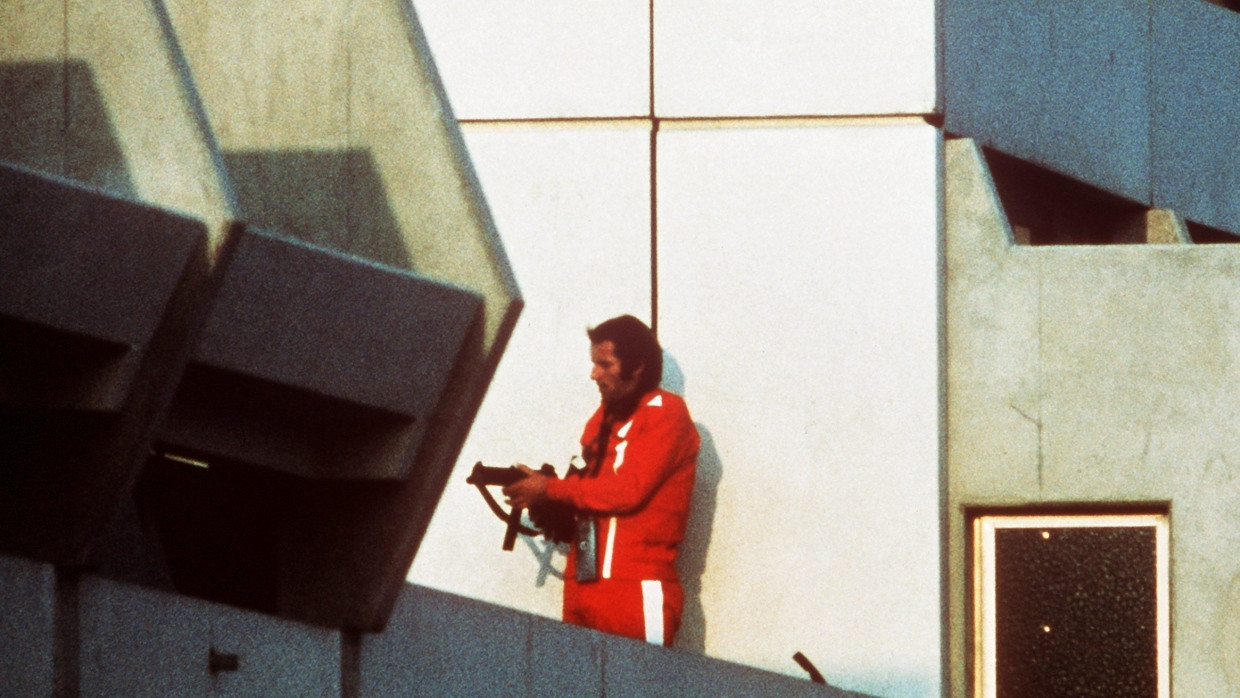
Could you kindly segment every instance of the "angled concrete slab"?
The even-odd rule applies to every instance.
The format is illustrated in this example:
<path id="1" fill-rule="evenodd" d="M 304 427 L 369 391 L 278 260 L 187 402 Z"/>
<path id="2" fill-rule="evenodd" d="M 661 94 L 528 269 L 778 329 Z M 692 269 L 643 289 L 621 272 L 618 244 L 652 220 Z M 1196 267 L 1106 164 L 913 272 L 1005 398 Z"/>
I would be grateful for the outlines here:
<path id="1" fill-rule="evenodd" d="M 7 549 L 54 562 L 83 564 L 98 545 L 103 530 L 126 495 L 147 452 L 150 425 L 160 418 L 185 357 L 184 344 L 201 316 L 212 266 L 222 257 L 236 213 L 233 195 L 160 4 L 131 0 L 102 5 L 71 0 L 34 0 L 0 7 L 5 39 L 0 45 L 0 201 L 3 355 L 0 379 L 5 428 L 24 437 L 4 439 L 6 514 L 0 517 Z"/>
<path id="2" fill-rule="evenodd" d="M 943 83 L 946 130 L 976 139 L 979 143 L 1047 167 L 1138 201 L 1148 201 L 1150 186 L 1149 8 L 1147 4 L 1113 0 L 1083 6 L 1073 3 L 994 3 L 976 0 L 943 0 Z"/>
<path id="3" fill-rule="evenodd" d="M 1240 14 L 1203 2 L 1153 2 L 1152 7 L 1152 123 L 1151 134 L 1153 203 L 1174 209 L 1189 220 L 1240 234 L 1240 151 L 1240 77 L 1234 69 L 1240 59 Z"/>
<path id="4" fill-rule="evenodd" d="M 384 624 L 521 307 L 520 295 L 411 7 L 396 0 L 322 0 L 293 7 L 269 0 L 215 6 L 177 0 L 166 3 L 169 19 L 235 190 L 247 230 L 239 236 L 231 267 L 217 279 L 222 290 L 156 443 L 162 455 L 148 468 L 146 504 L 166 534 L 207 541 L 214 535 L 253 544 L 252 568 L 232 570 L 250 589 L 232 602 L 326 625 L 372 630 Z M 207 525 L 158 502 L 178 492 L 175 482 L 203 480 L 203 474 L 184 470 L 185 462 L 205 465 L 210 473 L 184 510 L 232 512 Z M 248 500 L 257 492 L 277 503 L 253 516 L 224 502 Z M 189 559 L 176 578 L 214 558 Z M 224 581 L 215 590 L 227 594 L 239 585 Z"/>
<path id="5" fill-rule="evenodd" d="M 6 28 L 4 42 L 0 43 L 0 160 L 77 182 L 110 194 L 200 218 L 212 229 L 213 249 L 222 241 L 225 221 L 236 213 L 232 195 L 176 44 L 158 3 L 125 0 L 105 5 L 78 0 L 34 0 L 0 6 L 0 24 Z"/>

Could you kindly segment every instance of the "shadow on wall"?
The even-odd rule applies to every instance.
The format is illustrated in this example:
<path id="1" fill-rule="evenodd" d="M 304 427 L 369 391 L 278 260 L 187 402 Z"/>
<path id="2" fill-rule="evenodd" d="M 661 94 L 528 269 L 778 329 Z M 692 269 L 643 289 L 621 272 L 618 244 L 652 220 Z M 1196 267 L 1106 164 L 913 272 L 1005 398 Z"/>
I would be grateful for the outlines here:
<path id="1" fill-rule="evenodd" d="M 696 476 L 689 521 L 678 564 L 685 596 L 685 606 L 682 618 L 682 626 L 676 641 L 676 647 L 700 653 L 705 653 L 706 630 L 707 624 L 701 600 L 701 578 L 705 568 L 717 502 L 717 490 L 722 477 L 722 466 L 710 432 L 702 423 L 696 423 L 701 439 Z"/>
<path id="2" fill-rule="evenodd" d="M 133 199 L 136 195 L 117 137 L 90 68 L 84 61 L 20 62 L 0 63 L 0 159 L 29 169 L 80 182 L 118 196 Z"/>
<path id="3" fill-rule="evenodd" d="M 700 422 L 695 422 L 701 441 L 689 519 L 677 566 L 684 593 L 684 607 L 681 626 L 675 644 L 677 648 L 699 653 L 705 653 L 706 630 L 707 624 L 701 598 L 701 579 L 705 568 L 717 504 L 717 492 L 723 469 L 709 429 Z M 664 374 L 662 384 L 666 389 L 685 397 L 685 377 L 674 357 L 664 352 Z M 693 406 L 690 400 L 689 407 L 691 414 Z"/>
<path id="4" fill-rule="evenodd" d="M 246 218 L 272 231 L 311 244 L 400 269 L 411 269 L 413 261 L 392 211 L 381 176 L 369 153 L 363 150 L 324 150 L 285 151 L 231 151 L 224 154 L 226 166 L 235 187 L 241 208 Z"/>

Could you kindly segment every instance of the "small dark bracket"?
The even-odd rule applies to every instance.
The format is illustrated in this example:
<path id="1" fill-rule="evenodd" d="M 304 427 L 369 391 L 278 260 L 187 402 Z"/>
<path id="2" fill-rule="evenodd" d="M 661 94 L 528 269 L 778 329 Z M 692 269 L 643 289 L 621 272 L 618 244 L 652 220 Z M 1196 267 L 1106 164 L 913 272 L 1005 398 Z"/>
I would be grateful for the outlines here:
<path id="1" fill-rule="evenodd" d="M 239 670 L 239 656 L 236 654 L 219 652 L 213 647 L 209 648 L 208 666 L 209 670 L 212 675 L 222 672 L 230 672 Z"/>

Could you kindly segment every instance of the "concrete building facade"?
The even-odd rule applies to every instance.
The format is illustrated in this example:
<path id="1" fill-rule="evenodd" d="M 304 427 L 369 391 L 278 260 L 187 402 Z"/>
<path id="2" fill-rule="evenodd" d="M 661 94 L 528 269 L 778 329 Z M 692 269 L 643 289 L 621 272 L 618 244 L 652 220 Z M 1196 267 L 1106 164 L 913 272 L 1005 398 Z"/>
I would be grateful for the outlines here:
<path id="1" fill-rule="evenodd" d="M 97 334 L 126 370 L 83 370 L 83 386 L 0 376 L 1 426 L 76 423 L 107 432 L 84 477 L 30 476 L 1 517 L 1 671 L 11 695 L 1004 695 L 1012 646 L 1115 636 L 1122 660 L 1140 648 L 1136 695 L 1240 695 L 1240 526 L 1234 520 L 1240 452 L 1229 427 L 1237 410 L 1235 306 L 1240 234 L 1240 14 L 1205 0 L 995 3 L 980 0 L 324 1 L 291 9 L 265 0 L 229 7 L 119 0 L 106 14 L 93 2 L 47 0 L 0 7 L 0 224 L 62 255 L 56 276 L 27 249 L 0 241 L 0 349 L 37 367 L 59 366 L 18 341 L 48 322 L 54 337 Z M 687 586 L 685 625 L 672 651 L 607 637 L 557 623 L 564 551 L 524 537 L 513 553 L 500 550 L 502 528 L 464 480 L 474 462 L 554 464 L 562 473 L 597 398 L 590 381 L 586 327 L 630 312 L 654 324 L 666 350 L 664 386 L 684 395 L 703 439 L 690 527 L 679 568 Z M 33 303 L 82 278 L 121 290 L 124 232 L 108 229 L 93 238 L 113 274 L 96 274 L 66 232 L 29 236 L 14 182 L 38 181 L 93 205 L 159 209 L 158 226 L 186 231 L 139 314 L 100 304 L 101 328 L 77 322 L 82 308 Z M 173 554 L 209 547 L 216 524 L 258 561 L 206 589 L 160 578 L 117 551 L 154 516 Z M 152 483 L 147 453 L 189 459 L 192 469 L 258 468 L 223 489 L 281 503 L 260 515 L 214 516 L 232 501 L 193 500 L 184 512 L 210 514 L 205 530 L 185 529 L 174 479 Z M 1119 578 L 1149 611 L 1128 625 L 1073 629 L 1035 615 Z M 1103 531 L 1082 548 L 1059 548 L 1066 571 L 1007 584 L 1012 541 Z M 314 425 L 301 411 L 268 422 L 263 408 L 304 403 L 353 425 L 346 438 L 323 448 Z M 242 412 L 203 410 L 213 377 L 234 371 Z M 1130 674 L 1083 678 L 1059 661 L 1045 681 L 1083 681 L 1105 696 Z M 221 599 L 217 592 L 256 569 L 267 583 L 256 593 Z M 1032 640 L 1012 633 L 1012 599 L 1029 600 Z M 802 651 L 837 689 L 812 685 L 792 657 Z M 1109 551 L 1135 531 L 1142 555 L 1088 556 Z M 6 483 L 46 469 L 0 461 Z M 218 559 L 191 560 L 181 570 L 207 572 Z"/>
<path id="2" fill-rule="evenodd" d="M 464 480 L 473 462 L 554 464 L 563 472 L 598 396 L 589 380 L 587 327 L 626 312 L 655 324 L 667 354 L 664 384 L 684 395 L 704 441 L 690 526 L 681 566 L 690 597 L 678 647 L 794 676 L 805 676 L 791 657 L 799 650 L 813 660 L 831 684 L 876 695 L 937 695 L 941 676 L 939 341 L 940 131 L 925 119 L 936 112 L 937 28 L 934 2 L 780 2 L 777 7 L 743 2 L 495 3 L 428 1 L 414 4 L 528 303 L 409 578 L 417 583 L 552 617 L 559 616 L 561 553 L 531 539 L 511 554 L 500 551 L 497 523 Z"/>
<path id="3" fill-rule="evenodd" d="M 1236 207 L 1236 12 L 1203 1 L 1003 4 L 949 0 L 932 5 L 783 2 L 774 7 L 660 2 L 615 8 L 509 6 L 501 17 L 472 6 L 423 0 L 416 5 L 498 220 L 504 221 L 521 278 L 553 280 L 551 287 L 526 289 L 535 300 L 467 444 L 411 580 L 553 617 L 557 614 L 556 556 L 538 541 L 507 555 L 469 523 L 481 505 L 460 482 L 473 461 L 564 464 L 590 402 L 582 327 L 617 312 L 649 310 L 674 364 L 665 381 L 685 394 L 708 443 L 684 567 L 699 593 L 701 619 L 689 616 L 681 647 L 794 675 L 792 649 L 804 650 L 840 685 L 881 695 L 965 695 L 980 689 L 973 522 L 985 514 L 1152 512 L 1169 520 L 1169 611 L 1162 685 L 1173 691 L 1227 696 L 1236 692 L 1228 510 L 1230 382 L 1230 246 L 1191 244 L 1227 240 L 1240 230 Z M 1046 174 L 1015 176 L 1016 198 L 1041 175 L 1070 182 L 1058 205 L 1102 213 L 1050 212 L 1056 245 L 1028 247 L 1026 216 L 998 198 L 982 148 Z M 619 284 L 633 284 L 628 300 L 599 301 Z M 588 272 L 613 259 L 608 283 Z M 975 211 L 985 190 L 990 218 L 983 224 Z M 609 247 L 627 233 L 629 258 Z"/>

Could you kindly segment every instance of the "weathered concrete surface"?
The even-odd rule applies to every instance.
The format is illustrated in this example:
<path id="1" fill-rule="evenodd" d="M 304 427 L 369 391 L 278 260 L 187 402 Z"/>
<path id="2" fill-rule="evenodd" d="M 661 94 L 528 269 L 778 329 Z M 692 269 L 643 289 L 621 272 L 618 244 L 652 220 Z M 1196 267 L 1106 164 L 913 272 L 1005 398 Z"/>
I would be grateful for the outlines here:
<path id="1" fill-rule="evenodd" d="M 170 209 L 203 219 L 211 229 L 213 250 L 223 242 L 225 222 L 235 214 L 234 200 L 182 65 L 177 46 L 155 4 L 139 0 L 121 0 L 104 4 L 82 0 L 32 0 L 0 4 L 0 160 L 83 183 L 114 195 Z"/>
<path id="2" fill-rule="evenodd" d="M 1240 14 L 1197 0 L 1111 0 L 1083 5 L 1071 2 L 997 3 L 981 0 L 943 0 L 943 84 L 946 130 L 1148 205 L 1174 209 L 1188 220 L 1240 234 L 1240 200 L 1233 195 L 1240 187 L 1240 76 L 1234 68 L 1240 55 Z"/>
<path id="3" fill-rule="evenodd" d="M 1153 203 L 1175 209 L 1192 220 L 1234 232 L 1240 232 L 1240 144 L 1240 71 L 1240 13 L 1201 2 L 1152 0 L 1152 8 L 1151 103 L 1153 125 L 1151 140 Z"/>
<path id="4" fill-rule="evenodd" d="M 44 559 L 81 565 L 92 553 L 118 501 L 123 499 L 149 449 L 149 427 L 166 406 L 185 354 L 183 345 L 201 314 L 211 268 L 219 262 L 236 212 L 232 194 L 171 34 L 156 4 L 132 0 L 104 4 L 71 0 L 34 0 L 0 5 L 0 161 L 10 165 L 0 185 L 0 275 L 5 279 L 0 314 L 4 342 L 0 398 L 9 409 L 4 427 L 23 438 L 5 438 L 0 460 L 4 460 L 3 548 Z"/>
<path id="5" fill-rule="evenodd" d="M 518 292 L 420 30 L 409 4 L 395 0 L 318 0 L 293 6 L 274 0 L 221 4 L 174 0 L 167 3 L 170 19 L 237 190 L 246 221 L 317 245 L 417 273 L 480 293 L 487 299 L 484 347 L 502 346 L 519 307 Z"/>
<path id="6" fill-rule="evenodd" d="M 0 656 L 0 697 L 79 695 L 84 697 L 263 696 L 510 696 L 816 696 L 824 698 L 865 698 L 861 694 L 623 638 L 412 585 L 403 586 L 392 622 L 384 632 L 347 638 L 340 633 L 219 604 L 61 570 L 61 582 L 53 566 L 0 555 L 0 637 L 5 644 Z"/>
<path id="7" fill-rule="evenodd" d="M 160 414 L 171 393 L 197 294 L 207 283 L 209 232 L 201 222 L 33 172 L 0 164 L 0 403 L 5 407 L 0 429 L 0 549 L 62 564 L 83 564 L 91 554 L 149 450 L 148 424 Z"/>
<path id="8" fill-rule="evenodd" d="M 1240 574 L 1240 528 L 1234 513 L 1240 506 L 1240 437 L 1233 427 L 1240 414 L 1240 368 L 1235 359 L 1240 347 L 1240 251 L 1231 246 L 1129 245 L 1054 247 L 1014 246 L 977 146 L 964 139 L 946 143 L 946 279 L 950 607 L 958 610 L 949 621 L 952 695 L 964 695 L 969 634 L 965 609 L 969 607 L 966 508 L 1051 503 L 1169 503 L 1171 514 L 1171 583 L 1173 692 L 1180 695 L 1232 695 L 1237 691 L 1235 657 L 1238 604 L 1229 588 Z"/>
<path id="9" fill-rule="evenodd" d="M 821 696 L 825 698 L 864 698 L 859 694 L 757 669 L 609 635 L 450 594 L 410 585 L 403 590 L 389 627 L 383 634 L 363 636 L 360 661 L 361 695 L 442 696 L 509 695 L 513 696 L 592 695 L 623 696 Z"/>
<path id="10" fill-rule="evenodd" d="M 1051 168 L 1129 198 L 1146 200 L 1150 187 L 1150 109 L 1148 91 L 1148 8 L 1145 2 L 1106 0 L 1085 5 L 1071 2 L 997 3 L 986 0 L 942 0 L 943 33 L 945 128 L 1002 151 Z"/>
<path id="11" fill-rule="evenodd" d="M 317 628 L 186 597 L 90 577 L 81 582 L 78 610 L 80 631 L 78 674 L 82 696 L 258 695 L 283 696 L 339 696 L 341 671 L 340 632 Z M 237 660 L 231 668 L 217 658 L 215 671 L 210 667 L 213 652 L 219 658 L 231 656 Z"/>
<path id="12" fill-rule="evenodd" d="M 294 265 L 270 265 L 260 283 L 297 291 L 310 286 L 346 308 L 316 302 L 313 292 L 296 297 L 256 294 L 246 299 L 282 321 L 259 327 L 226 327 L 220 346 L 243 347 L 231 368 L 253 381 L 207 410 L 234 411 L 277 384 L 271 404 L 314 413 L 308 424 L 351 420 L 363 444 L 293 423 L 296 438 L 328 440 L 331 449 L 348 449 L 354 461 L 322 468 L 329 475 L 371 481 L 337 489 L 289 480 L 254 537 L 277 536 L 281 554 L 263 557 L 254 576 L 274 581 L 277 613 L 336 626 L 379 628 L 392 604 L 521 307 L 519 294 L 410 7 L 397 0 L 323 1 L 290 9 L 284 2 L 252 2 L 216 6 L 124 0 L 104 5 L 73 0 L 34 0 L 0 7 L 0 158 L 148 206 L 172 209 L 207 223 L 206 261 L 193 260 L 194 279 L 173 289 L 178 304 L 157 318 L 177 330 L 160 343 L 166 361 L 145 374 L 139 409 L 122 409 L 123 449 L 84 440 L 74 447 L 107 461 L 112 485 L 99 505 L 111 513 L 115 498 L 127 508 L 148 451 L 167 447 L 158 430 L 168 409 L 203 408 L 196 396 L 172 391 L 210 347 L 192 342 L 218 301 L 231 305 L 211 317 L 237 311 L 232 299 L 213 295 L 237 284 L 229 264 L 259 229 L 283 235 L 290 250 L 305 242 L 330 259 L 328 274 L 299 276 Z M 127 513 L 106 545 L 133 546 L 158 559 L 154 538 L 186 521 L 141 536 L 137 519 L 153 515 L 149 509 Z M 384 421 L 391 403 L 418 403 L 412 431 L 372 429 L 373 411 Z M 259 470 L 270 464 L 219 448 L 209 439 L 191 444 L 202 463 L 233 458 Z M 391 355 L 412 355 L 417 366 L 398 387 L 385 385 L 391 374 L 367 368 L 386 363 Z M 233 420 L 226 438 L 248 441 L 271 426 L 261 420 Z M 326 405 L 280 393 L 289 375 L 319 391 Z M 389 326 L 396 307 L 419 302 L 422 319 L 407 320 L 398 334 Z M 104 561 L 110 574 L 133 580 L 145 563 Z M 454 300 L 435 304 L 392 289 L 434 288 Z M 90 551 L 75 542 L 67 556 L 34 551 L 39 556 L 80 565 Z M 76 498 L 44 497 L 76 516 L 83 509 Z M 125 266 L 107 255 L 94 261 L 111 273 Z M 92 482 L 60 468 L 46 468 L 62 480 Z M 374 395 L 395 390 L 404 392 L 376 409 Z M 105 530 L 98 517 L 79 517 L 92 532 Z M 362 417 L 346 408 L 333 413 L 339 402 L 361 406 Z M 50 245 L 52 237 L 35 235 L 32 245 Z M 27 449 L 34 461 L 45 457 L 40 446 Z M 198 560 L 189 569 L 208 569 L 212 561 Z M 12 273 L 15 255 L 0 258 Z M 123 234 L 115 245 L 138 245 Z M 207 500 L 220 491 L 203 487 Z"/>
<path id="13" fill-rule="evenodd" d="M 457 303 L 465 331 L 454 343 L 422 326 L 426 336 L 388 343 L 386 351 L 416 351 L 439 344 L 455 359 L 440 392 L 427 399 L 434 409 L 418 415 L 418 432 L 425 430 L 414 457 L 398 468 L 348 467 L 348 472 L 373 481 L 345 487 L 289 482 L 275 498 L 290 503 L 281 521 L 258 524 L 265 531 L 278 530 L 279 559 L 270 561 L 276 613 L 344 628 L 381 628 L 409 566 L 520 309 L 521 299 L 410 6 L 397 0 L 322 0 L 291 7 L 282 2 L 258 0 L 241 4 L 167 3 L 168 18 L 233 182 L 244 219 L 258 229 L 349 256 L 355 264 L 378 264 L 391 273 L 415 275 L 480 296 L 483 304 Z M 297 327 L 308 315 L 287 324 L 292 336 L 247 345 L 253 356 L 229 359 L 265 369 L 240 374 L 280 384 L 280 375 L 302 375 L 292 364 L 306 352 L 280 352 L 280 347 L 306 344 Z M 197 395 L 182 389 L 173 400 L 173 414 L 196 410 Z M 365 316 L 378 323 L 391 294 L 373 293 Z M 271 278 L 270 282 L 296 290 L 298 280 Z M 263 469 L 269 464 L 243 461 L 245 467 Z M 237 456 L 212 449 L 205 456 Z M 186 375 L 202 368 L 196 357 Z M 349 401 L 366 404 L 364 396 L 350 395 Z M 329 384 L 348 371 L 335 371 Z"/>
<path id="14" fill-rule="evenodd" d="M 54 669 L 54 571 L 51 565 L 15 557 L 0 556 L 0 648 L 0 694 L 7 696 L 52 695 L 55 680 Z"/>

